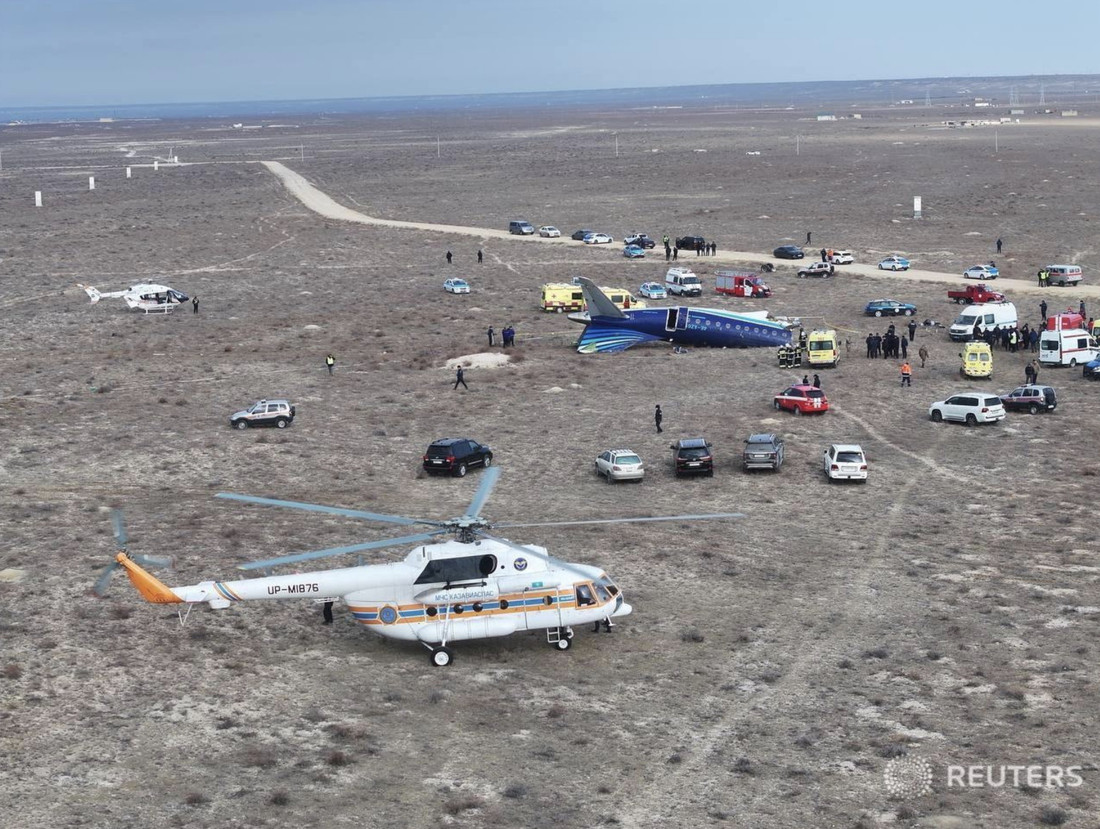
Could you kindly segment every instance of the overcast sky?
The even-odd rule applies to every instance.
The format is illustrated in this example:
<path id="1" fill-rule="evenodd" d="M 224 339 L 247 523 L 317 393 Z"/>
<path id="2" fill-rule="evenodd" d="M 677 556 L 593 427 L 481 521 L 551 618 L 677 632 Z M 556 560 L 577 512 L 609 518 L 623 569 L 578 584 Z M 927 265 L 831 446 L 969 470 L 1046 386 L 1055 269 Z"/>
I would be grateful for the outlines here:
<path id="1" fill-rule="evenodd" d="M 975 76 L 1083 74 L 1100 72 L 1096 46 L 1100 9 L 1096 0 L 1055 0 L 1039 3 L 993 3 L 982 0 L 928 0 L 906 3 L 883 0 L 789 0 L 785 2 L 716 0 L 675 3 L 650 0 L 556 0 L 552 2 L 471 0 L 0 0 L 0 107 L 464 94 L 705 84 Z"/>

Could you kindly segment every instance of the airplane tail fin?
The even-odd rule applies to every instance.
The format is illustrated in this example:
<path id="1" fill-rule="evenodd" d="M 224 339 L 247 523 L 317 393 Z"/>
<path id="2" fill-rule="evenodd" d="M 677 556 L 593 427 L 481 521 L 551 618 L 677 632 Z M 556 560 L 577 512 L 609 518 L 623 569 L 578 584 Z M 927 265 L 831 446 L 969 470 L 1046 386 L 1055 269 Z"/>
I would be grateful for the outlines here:
<path id="1" fill-rule="evenodd" d="M 576 280 L 581 286 L 585 301 L 588 307 L 589 317 L 609 317 L 626 319 L 625 314 L 588 278 L 577 276 Z"/>
<path id="2" fill-rule="evenodd" d="M 161 581 L 153 576 L 133 561 L 124 552 L 119 552 L 116 556 L 116 562 L 125 569 L 130 580 L 139 593 L 150 603 L 161 604 L 180 603 L 184 601 Z"/>
<path id="3" fill-rule="evenodd" d="M 78 283 L 78 287 L 81 287 L 87 294 L 93 304 L 96 303 L 100 300 L 101 296 L 100 292 L 94 286 L 88 286 Z"/>

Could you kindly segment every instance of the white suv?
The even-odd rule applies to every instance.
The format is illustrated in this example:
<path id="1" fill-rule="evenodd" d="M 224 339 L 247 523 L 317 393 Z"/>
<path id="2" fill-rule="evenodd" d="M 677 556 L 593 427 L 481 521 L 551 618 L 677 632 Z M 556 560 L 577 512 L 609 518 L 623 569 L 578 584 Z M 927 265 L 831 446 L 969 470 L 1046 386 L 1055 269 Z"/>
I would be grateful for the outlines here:
<path id="1" fill-rule="evenodd" d="M 243 430 L 250 427 L 272 425 L 280 429 L 284 428 L 294 420 L 296 407 L 287 400 L 281 398 L 271 400 L 260 400 L 247 409 L 237 412 L 230 416 L 230 425 L 235 428 Z"/>
<path id="2" fill-rule="evenodd" d="M 984 392 L 965 392 L 953 396 L 944 401 L 933 403 L 929 410 L 929 417 L 934 422 L 949 420 L 964 422 L 968 426 L 999 421 L 1005 418 L 1006 413 L 1000 398 Z"/>
<path id="3" fill-rule="evenodd" d="M 833 444 L 824 450 L 823 461 L 824 472 L 830 480 L 847 479 L 866 480 L 868 476 L 868 466 L 865 454 L 860 445 L 851 444 Z"/>

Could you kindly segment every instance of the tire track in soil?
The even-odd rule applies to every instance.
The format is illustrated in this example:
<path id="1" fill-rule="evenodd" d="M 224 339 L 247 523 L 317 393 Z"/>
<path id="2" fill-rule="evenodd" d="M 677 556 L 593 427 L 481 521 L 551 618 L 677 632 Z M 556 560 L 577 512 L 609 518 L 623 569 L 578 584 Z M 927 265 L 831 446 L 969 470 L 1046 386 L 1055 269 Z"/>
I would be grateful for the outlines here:
<path id="1" fill-rule="evenodd" d="M 913 598 L 904 593 L 904 585 L 894 597 L 882 596 L 881 581 L 895 533 L 906 525 L 910 496 L 920 481 L 914 477 L 897 490 L 897 496 L 886 510 L 870 552 L 860 560 L 863 566 L 846 578 L 820 581 L 833 584 L 826 597 L 818 593 L 818 607 L 845 607 L 845 624 L 831 627 L 825 639 L 803 639 L 796 650 L 799 657 L 784 667 L 782 679 L 757 691 L 741 705 L 710 695 L 685 714 L 675 730 L 684 735 L 699 735 L 687 744 L 688 750 L 679 765 L 669 765 L 663 755 L 646 768 L 623 801 L 631 805 L 616 816 L 626 829 L 637 829 L 665 823 L 676 825 L 678 804 L 713 802 L 716 784 L 713 758 L 721 745 L 759 721 L 772 721 L 781 716 L 804 688 L 817 667 L 838 656 L 840 644 L 847 653 L 858 648 L 866 620 L 896 612 L 897 604 Z M 743 652 L 735 652 L 716 667 L 720 675 L 738 676 Z M 693 716 L 700 711 L 709 714 L 717 710 L 728 713 L 705 719 L 714 723 L 700 733 L 700 717 Z M 930 461 L 930 468 L 964 484 L 970 481 Z M 868 433 L 906 455 L 925 460 L 880 436 L 868 426 Z M 862 419 L 850 414 L 849 418 L 866 427 Z M 871 590 L 872 578 L 881 589 Z M 771 797 L 766 792 L 757 797 Z"/>

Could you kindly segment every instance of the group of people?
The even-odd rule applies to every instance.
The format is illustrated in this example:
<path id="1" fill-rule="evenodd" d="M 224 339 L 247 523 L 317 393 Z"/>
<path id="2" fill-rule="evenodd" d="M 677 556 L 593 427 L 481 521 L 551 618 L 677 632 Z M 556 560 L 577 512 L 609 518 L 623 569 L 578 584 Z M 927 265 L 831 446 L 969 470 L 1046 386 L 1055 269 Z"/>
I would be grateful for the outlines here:
<path id="1" fill-rule="evenodd" d="M 500 331 L 501 346 L 505 348 L 514 346 L 515 332 L 513 325 L 509 324 Z M 491 325 L 487 330 L 488 344 L 490 348 L 496 346 L 496 333 Z"/>
<path id="2" fill-rule="evenodd" d="M 445 259 L 448 264 L 452 264 L 453 260 L 453 253 L 448 249 L 445 254 Z M 480 249 L 478 249 L 476 256 L 477 263 L 479 264 L 483 263 L 483 251 Z"/>
<path id="3" fill-rule="evenodd" d="M 907 358 L 910 339 L 904 334 L 898 336 L 892 323 L 884 334 L 869 333 L 865 340 L 867 349 L 866 357 L 872 359 L 881 357 L 887 359 Z M 914 335 L 916 328 L 916 323 L 910 322 L 910 336 Z"/>
<path id="4" fill-rule="evenodd" d="M 717 244 L 714 242 L 705 242 L 700 239 L 693 248 L 698 256 L 714 256 L 717 252 Z M 670 237 L 666 234 L 663 239 L 666 261 L 678 259 L 678 255 L 681 249 L 677 246 L 671 244 Z"/>
<path id="5" fill-rule="evenodd" d="M 1012 326 L 994 326 L 983 330 L 979 323 L 975 323 L 972 339 L 985 341 L 992 348 L 999 346 L 1003 350 L 1013 353 L 1024 351 L 1037 352 L 1040 334 L 1038 329 L 1030 328 L 1026 322 L 1022 327 Z"/>

